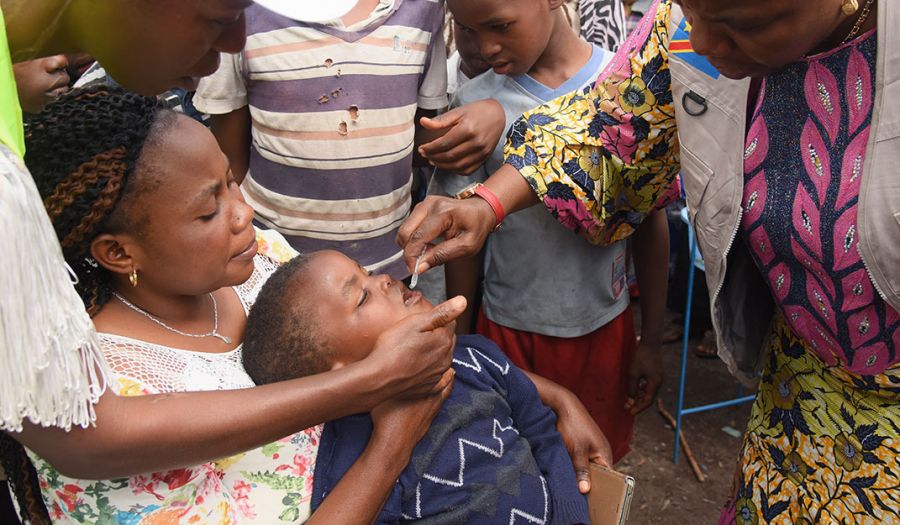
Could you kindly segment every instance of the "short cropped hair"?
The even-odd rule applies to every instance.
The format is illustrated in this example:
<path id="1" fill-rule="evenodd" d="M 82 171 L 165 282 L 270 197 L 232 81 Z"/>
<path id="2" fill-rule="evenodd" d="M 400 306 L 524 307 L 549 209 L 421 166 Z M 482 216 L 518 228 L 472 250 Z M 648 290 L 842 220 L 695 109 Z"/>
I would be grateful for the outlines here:
<path id="1" fill-rule="evenodd" d="M 323 342 L 320 331 L 320 321 L 315 311 L 313 298 L 306 294 L 304 285 L 308 278 L 304 274 L 309 261 L 308 257 L 299 256 L 280 267 L 268 280 L 261 289 L 247 319 L 243 344 L 243 366 L 257 386 L 317 374 L 330 369 L 332 354 Z"/>

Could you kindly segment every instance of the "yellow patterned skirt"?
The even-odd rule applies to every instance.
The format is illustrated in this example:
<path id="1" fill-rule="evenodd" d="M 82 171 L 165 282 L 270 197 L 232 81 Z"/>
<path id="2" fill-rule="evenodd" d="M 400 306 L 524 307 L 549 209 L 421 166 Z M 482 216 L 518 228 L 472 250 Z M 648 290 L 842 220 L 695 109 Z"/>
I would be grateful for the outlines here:
<path id="1" fill-rule="evenodd" d="M 874 524 L 900 523 L 900 364 L 876 376 L 856 376 L 837 366 L 826 367 L 790 330 L 782 318 L 776 324 L 770 356 L 744 438 L 733 498 L 719 522 L 741 525 L 772 524 L 829 524 L 833 523 Z"/>

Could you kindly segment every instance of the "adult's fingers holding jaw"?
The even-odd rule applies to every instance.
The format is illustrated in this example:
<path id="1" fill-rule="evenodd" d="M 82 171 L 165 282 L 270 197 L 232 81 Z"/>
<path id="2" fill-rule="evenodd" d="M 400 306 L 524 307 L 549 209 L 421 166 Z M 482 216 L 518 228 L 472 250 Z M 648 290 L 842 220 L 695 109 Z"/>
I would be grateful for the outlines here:
<path id="1" fill-rule="evenodd" d="M 452 352 L 455 341 L 455 319 L 465 310 L 466 302 L 464 298 L 457 297 L 435 307 L 431 311 L 411 316 L 387 330 L 378 337 L 375 347 L 367 359 L 375 366 L 376 379 L 383 389 L 383 393 L 388 397 L 412 397 L 435 392 L 435 388 L 452 363 Z"/>
<path id="2" fill-rule="evenodd" d="M 450 380 L 443 384 L 442 388 L 434 393 L 414 398 L 406 399 L 392 398 L 376 406 L 371 413 L 374 425 L 374 434 L 390 440 L 406 440 L 408 447 L 412 448 L 427 432 L 433 419 L 440 409 L 443 403 L 449 396 L 453 387 L 453 372 L 451 368 L 448 373 Z"/>
<path id="3" fill-rule="evenodd" d="M 453 381 L 455 377 L 455 370 L 452 368 L 448 368 L 441 377 L 441 379 L 436 383 L 434 388 L 432 392 L 434 394 L 440 394 L 449 393 L 450 388 L 452 388 Z"/>
<path id="4" fill-rule="evenodd" d="M 464 296 L 456 296 L 434 307 L 432 311 L 426 314 L 427 330 L 436 330 L 442 328 L 446 328 L 452 331 L 455 327 L 455 321 L 463 312 L 468 304 Z"/>

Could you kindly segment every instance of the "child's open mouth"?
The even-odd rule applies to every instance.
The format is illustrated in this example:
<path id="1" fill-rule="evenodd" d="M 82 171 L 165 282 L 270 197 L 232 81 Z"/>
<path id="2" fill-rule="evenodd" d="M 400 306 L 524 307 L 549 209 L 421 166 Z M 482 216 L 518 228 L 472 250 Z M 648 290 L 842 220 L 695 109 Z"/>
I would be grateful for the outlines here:
<path id="1" fill-rule="evenodd" d="M 404 289 L 402 293 L 402 298 L 405 306 L 411 306 L 418 302 L 422 297 L 422 293 L 418 291 L 413 291 L 408 289 Z"/>

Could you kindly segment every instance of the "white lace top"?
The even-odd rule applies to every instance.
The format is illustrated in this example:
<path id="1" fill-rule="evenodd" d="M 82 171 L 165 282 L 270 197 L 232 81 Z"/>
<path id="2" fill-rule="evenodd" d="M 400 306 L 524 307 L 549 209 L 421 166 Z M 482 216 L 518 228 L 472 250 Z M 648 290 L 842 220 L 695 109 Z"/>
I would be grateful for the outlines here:
<path id="1" fill-rule="evenodd" d="M 66 478 L 37 456 L 31 455 L 39 474 L 44 499 L 55 523 L 261 523 L 301 523 L 308 518 L 314 465 L 321 429 L 320 425 L 246 453 L 192 467 L 111 480 L 91 481 Z M 100 340 L 111 371 L 110 388 L 119 395 L 142 395 L 158 393 L 248 388 L 255 385 L 242 367 L 241 346 L 222 354 L 204 353 L 166 347 L 118 335 L 100 333 Z M 266 255 L 257 255 L 254 272 L 249 281 L 235 288 L 247 312 L 253 303 L 261 286 L 278 266 L 278 262 Z M 261 253 L 279 253 L 270 246 L 278 240 L 273 240 L 268 232 L 258 232 Z"/>
<path id="2" fill-rule="evenodd" d="M 149 343 L 124 336 L 106 333 L 99 333 L 105 358 L 114 375 L 121 375 L 137 381 L 156 392 L 176 392 L 247 388 L 255 385 L 242 366 L 242 344 L 230 352 L 220 353 L 197 352 Z M 277 262 L 264 255 L 257 255 L 254 261 L 255 269 L 250 278 L 235 289 L 244 307 L 246 313 L 254 302 L 261 287 L 278 266 Z"/>

